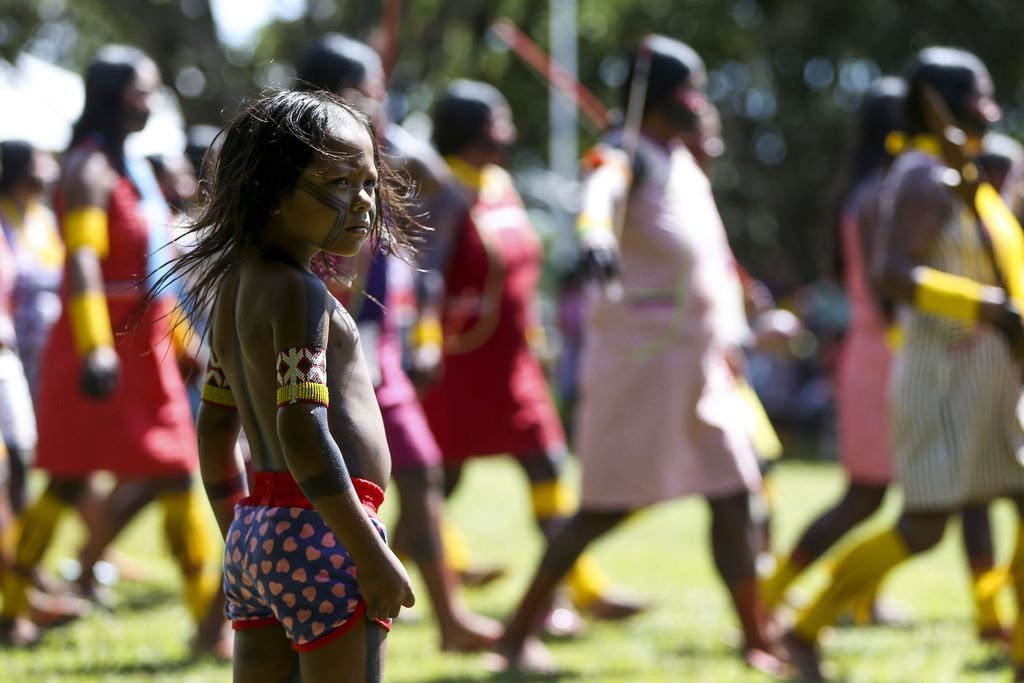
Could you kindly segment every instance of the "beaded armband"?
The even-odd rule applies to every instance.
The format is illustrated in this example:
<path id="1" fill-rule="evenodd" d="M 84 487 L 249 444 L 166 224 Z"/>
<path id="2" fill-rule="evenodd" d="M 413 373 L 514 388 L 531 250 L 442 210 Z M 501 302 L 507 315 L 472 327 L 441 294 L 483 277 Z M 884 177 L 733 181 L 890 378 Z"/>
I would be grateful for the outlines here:
<path id="1" fill-rule="evenodd" d="M 232 408 L 237 406 L 231 389 L 228 383 L 221 364 L 215 353 L 211 350 L 210 358 L 208 363 L 206 377 L 201 396 L 203 402 L 223 407 Z"/>
<path id="2" fill-rule="evenodd" d="M 326 384 L 326 349 L 302 347 L 304 348 L 292 348 L 278 353 L 277 362 L 277 387 L 276 397 L 278 406 L 288 405 L 300 402 L 316 403 L 325 406 L 329 406 L 329 393 Z"/>

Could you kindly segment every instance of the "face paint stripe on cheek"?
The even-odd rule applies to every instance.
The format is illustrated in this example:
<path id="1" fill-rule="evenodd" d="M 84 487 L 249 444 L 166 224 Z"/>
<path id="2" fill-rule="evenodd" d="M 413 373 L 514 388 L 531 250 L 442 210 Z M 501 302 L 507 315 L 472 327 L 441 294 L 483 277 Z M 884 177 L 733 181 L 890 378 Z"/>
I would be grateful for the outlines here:
<path id="1" fill-rule="evenodd" d="M 302 189 L 322 203 L 339 211 L 348 212 L 348 204 L 342 200 L 334 193 L 322 186 L 315 183 L 304 177 L 300 177 L 297 182 L 298 187 Z"/>
<path id="2" fill-rule="evenodd" d="M 327 236 L 321 246 L 326 247 L 333 243 L 343 231 L 348 214 L 349 205 L 333 193 L 304 177 L 300 177 L 297 182 L 297 186 L 325 205 L 337 211 L 337 216 Z"/>

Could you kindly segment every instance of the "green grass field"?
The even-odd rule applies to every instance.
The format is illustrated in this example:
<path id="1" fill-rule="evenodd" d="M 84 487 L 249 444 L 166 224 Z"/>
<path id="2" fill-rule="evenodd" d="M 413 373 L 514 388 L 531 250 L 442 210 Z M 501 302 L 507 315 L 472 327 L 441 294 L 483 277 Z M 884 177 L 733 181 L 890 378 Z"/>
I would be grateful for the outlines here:
<path id="1" fill-rule="evenodd" d="M 617 584 L 655 602 L 655 609 L 625 624 L 592 624 L 576 642 L 551 643 L 551 649 L 564 671 L 563 680 L 608 683 L 769 681 L 743 667 L 733 653 L 739 633 L 712 568 L 706 538 L 707 514 L 700 500 L 688 500 L 641 513 L 593 549 Z M 150 508 L 119 539 L 119 550 L 137 560 L 152 578 L 143 582 L 118 584 L 119 606 L 113 614 L 97 611 L 83 621 L 50 631 L 41 646 L 30 651 L 0 650 L 0 681 L 230 681 L 230 668 L 211 661 L 189 661 L 186 643 L 192 627 L 178 597 L 177 573 L 163 546 L 156 511 Z M 957 528 L 952 527 L 940 549 L 899 569 L 885 584 L 885 596 L 913 614 L 913 629 L 838 629 L 826 640 L 827 661 L 847 683 L 974 682 L 1011 680 L 1007 665 L 995 648 L 974 642 L 966 572 Z M 501 619 L 512 608 L 537 560 L 540 545 L 530 519 L 524 482 L 512 462 L 498 459 L 473 463 L 449 511 L 467 534 L 479 561 L 508 565 L 509 576 L 494 585 L 467 593 L 470 604 L 481 612 Z M 424 593 L 409 620 L 398 623 L 390 638 L 386 680 L 395 683 L 492 681 L 479 656 L 441 655 L 436 651 L 436 636 Z M 836 496 L 844 484 L 835 466 L 783 463 L 771 476 L 777 500 L 776 535 L 780 546 L 788 549 L 804 524 Z M 995 518 L 1000 559 L 1009 554 L 1014 522 L 1008 507 L 998 504 Z M 82 532 L 78 522 L 66 522 L 50 561 L 72 553 Z M 821 583 L 820 569 L 795 586 L 797 593 L 808 593 Z M 879 523 L 893 519 L 899 501 L 891 497 Z M 385 506 L 385 520 L 395 512 Z"/>

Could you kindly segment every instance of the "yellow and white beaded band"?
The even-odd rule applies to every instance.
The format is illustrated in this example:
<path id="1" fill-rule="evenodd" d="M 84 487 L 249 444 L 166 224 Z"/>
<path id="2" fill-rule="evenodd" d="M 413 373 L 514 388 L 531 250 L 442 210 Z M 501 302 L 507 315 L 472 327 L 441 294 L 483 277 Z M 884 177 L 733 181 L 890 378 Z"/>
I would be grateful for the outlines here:
<path id="1" fill-rule="evenodd" d="M 205 381 L 201 394 L 201 401 L 219 406 L 232 408 L 236 407 L 236 402 L 220 361 L 215 351 L 211 350 Z"/>
<path id="2" fill-rule="evenodd" d="M 277 364 L 277 382 L 278 388 L 276 394 L 277 405 L 281 406 L 304 402 L 319 404 L 329 406 L 329 393 L 326 384 L 326 350 L 322 349 L 302 347 L 289 349 L 278 353 Z"/>

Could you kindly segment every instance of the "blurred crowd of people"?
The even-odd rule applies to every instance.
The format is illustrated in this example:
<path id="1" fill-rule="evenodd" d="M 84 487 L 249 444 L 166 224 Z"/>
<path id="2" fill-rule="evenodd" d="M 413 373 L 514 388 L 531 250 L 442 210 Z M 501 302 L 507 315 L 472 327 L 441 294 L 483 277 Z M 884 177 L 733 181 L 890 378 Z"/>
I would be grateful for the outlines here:
<path id="1" fill-rule="evenodd" d="M 656 607 L 617 589 L 585 548 L 639 509 L 687 495 L 704 497 L 711 513 L 709 548 L 744 635 L 740 655 L 749 666 L 772 675 L 824 680 L 818 634 L 847 610 L 861 623 L 892 620 L 877 594 L 888 569 L 938 543 L 949 515 L 961 514 L 979 638 L 1006 643 L 1019 680 L 1024 680 L 1024 628 L 1010 628 L 995 599 L 1007 581 L 1024 597 L 1024 541 L 1008 571 L 997 567 L 987 506 L 995 497 L 1010 497 L 1024 512 L 1023 438 L 1017 410 L 1024 339 L 1024 239 L 1017 221 L 1024 211 L 1024 152 L 1016 140 L 989 130 L 1001 114 L 985 67 L 975 55 L 951 48 L 928 48 L 913 57 L 904 78 L 883 77 L 864 94 L 847 192 L 837 217 L 837 279 L 785 294 L 783 305 L 733 257 L 709 182 L 710 167 L 723 152 L 720 118 L 704 92 L 706 67 L 689 45 L 652 35 L 636 51 L 623 94 L 625 117 L 584 154 L 573 251 L 579 257 L 557 280 L 553 320 L 541 320 L 537 303 L 544 250 L 506 164 L 517 135 L 511 104 L 490 84 L 456 79 L 435 99 L 430 140 L 417 138 L 388 117 L 386 74 L 373 48 L 332 33 L 298 56 L 293 91 L 333 93 L 372 122 L 380 195 L 410 180 L 408 249 L 385 239 L 346 256 L 326 252 L 310 266 L 351 318 L 380 412 L 401 509 L 389 546 L 421 571 L 445 652 L 493 651 L 505 667 L 551 672 L 555 665 L 535 636 L 538 630 L 573 635 L 584 617 L 619 620 Z M 14 140 L 0 142 L 0 425 L 4 451 L 0 500 L 0 638 L 19 647 L 39 643 L 49 626 L 85 615 L 93 602 L 110 602 L 102 568 L 134 569 L 109 547 L 126 524 L 151 501 L 162 506 L 167 544 L 182 573 L 184 600 L 197 627 L 192 650 L 235 660 L 240 672 L 265 668 L 268 648 L 255 626 L 282 627 L 286 654 L 261 673 L 314 677 L 313 652 L 345 642 L 342 616 L 302 632 L 271 598 L 275 561 L 240 573 L 234 504 L 244 505 L 272 450 L 262 433 L 232 438 L 224 463 L 210 461 L 211 421 L 254 400 L 227 386 L 235 367 L 220 364 L 205 335 L 215 301 L 194 293 L 234 267 L 230 246 L 191 226 L 238 223 L 258 233 L 303 181 L 263 172 L 209 126 L 193 126 L 181 154 L 132 159 L 124 141 L 144 127 L 161 75 L 152 60 L 134 47 L 107 46 L 85 71 L 85 108 L 62 155 Z M 529 484 L 531 511 L 547 547 L 526 593 L 506 626 L 471 612 L 460 590 L 501 576 L 502 567 L 479 567 L 443 508 L 469 458 L 512 455 Z M 770 471 L 785 445 L 824 460 L 834 447 L 849 483 L 843 495 L 785 553 L 772 546 Z M 828 586 L 781 631 L 776 625 L 789 585 L 851 529 L 874 513 L 894 486 L 904 490 L 904 510 L 895 526 L 856 544 L 831 568 Z M 77 510 L 88 532 L 68 586 L 41 570 L 42 559 L 66 510 Z M 250 130 L 249 144 L 295 162 L 314 143 Z M 222 573 L 197 470 L 230 545 Z M 563 479 L 569 451 L 579 456 L 583 482 L 579 496 Z M 231 195 L 249 209 L 210 218 L 209 207 Z M 242 609 L 256 592 L 274 615 L 258 619 Z M 46 473 L 46 486 L 34 500 L 27 494 L 31 469 Z M 337 609 L 328 601 L 311 606 L 320 617 Z M 344 425 L 330 428 L 345 456 Z M 313 196 L 331 206 L 333 187 Z M 174 263 L 198 264 L 182 277 Z"/>

